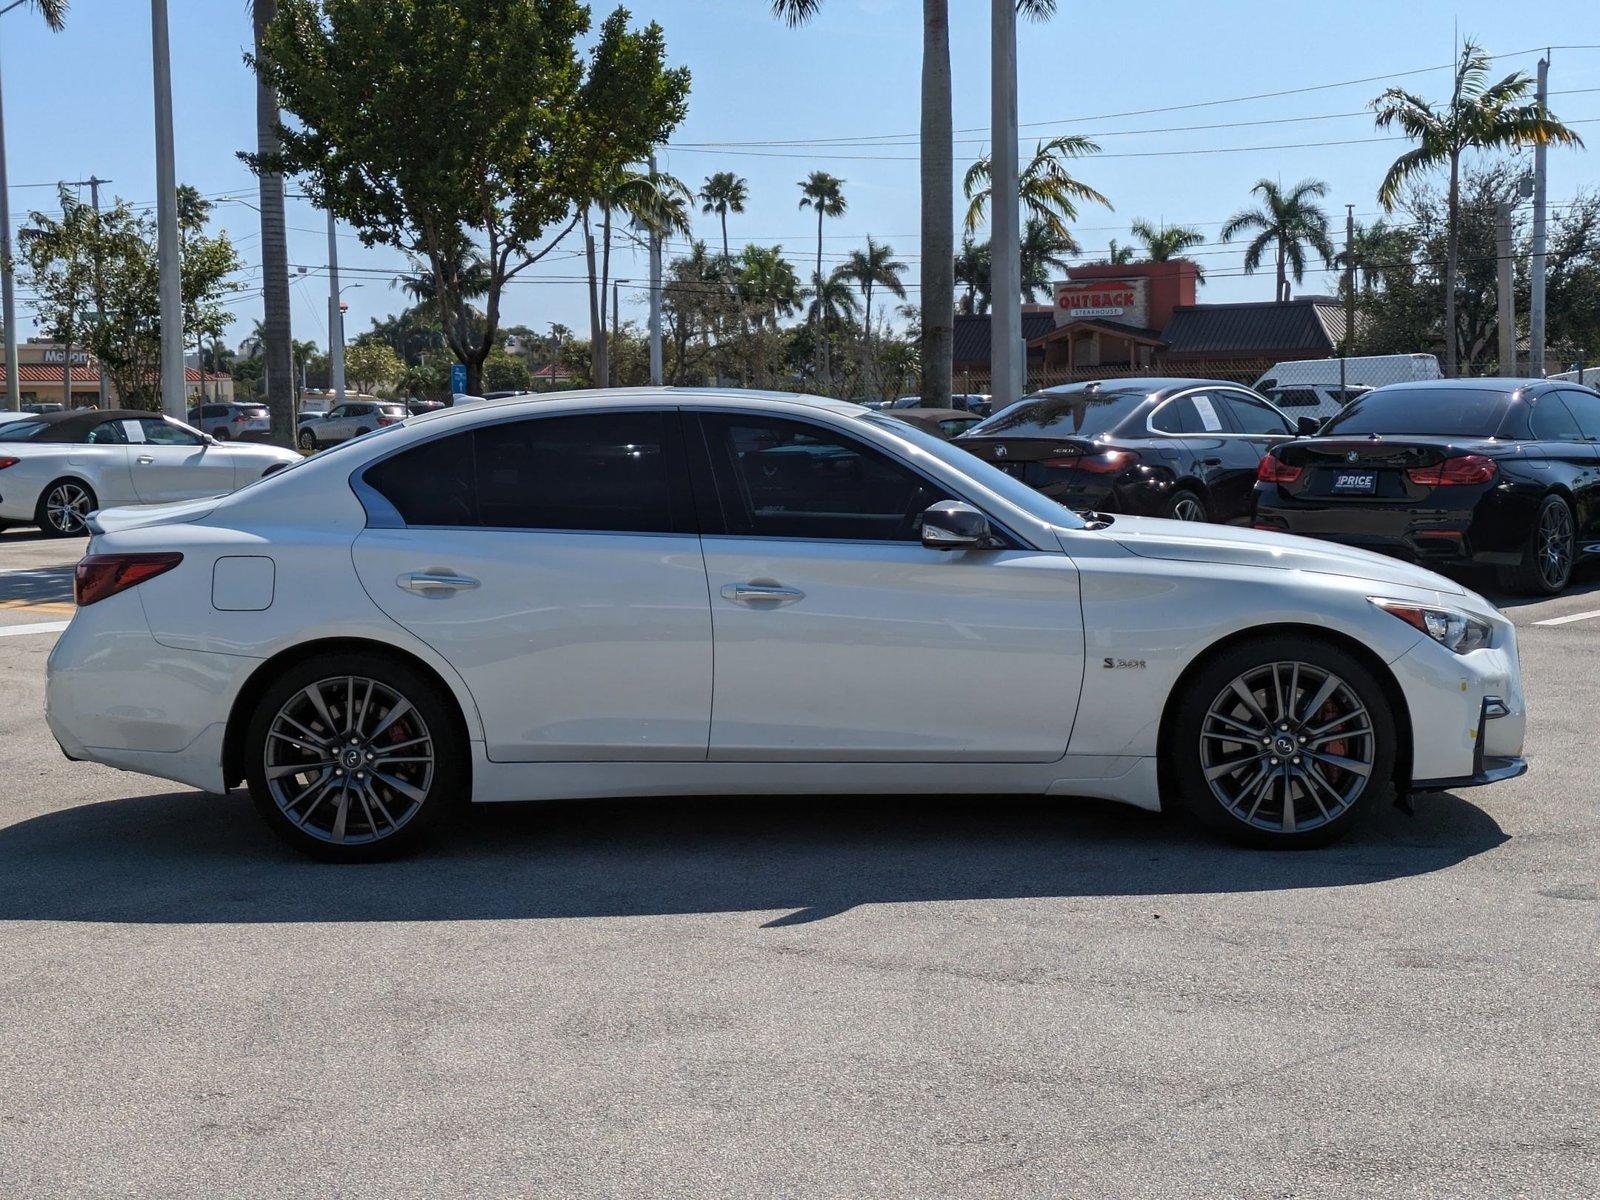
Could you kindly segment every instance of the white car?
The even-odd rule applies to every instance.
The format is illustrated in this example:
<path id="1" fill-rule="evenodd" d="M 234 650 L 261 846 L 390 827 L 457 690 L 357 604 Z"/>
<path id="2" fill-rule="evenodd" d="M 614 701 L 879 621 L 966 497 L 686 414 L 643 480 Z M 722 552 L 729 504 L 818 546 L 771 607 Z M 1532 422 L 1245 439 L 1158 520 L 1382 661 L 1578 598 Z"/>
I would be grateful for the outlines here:
<path id="1" fill-rule="evenodd" d="M 299 459 L 300 455 L 279 447 L 233 443 L 224 445 L 186 425 L 152 412 L 132 410 L 87 411 L 41 415 L 0 425 L 0 525 L 36 525 L 49 536 L 82 535 L 88 515 L 98 508 L 127 505 L 154 504 L 223 494 Z"/>
<path id="2" fill-rule="evenodd" d="M 1103 797 L 1151 809 L 1181 803 L 1214 828 L 1259 845 L 1307 846 L 1338 836 L 1381 794 L 1494 782 L 1523 772 L 1524 706 L 1513 627 L 1489 602 L 1426 570 L 1354 549 L 1255 531 L 1131 517 L 1087 521 L 933 435 L 849 403 L 769 394 L 640 389 L 489 403 L 427 414 L 306 460 L 224 498 L 154 509 L 102 511 L 77 579 L 79 611 L 49 657 L 48 723 L 67 754 L 219 792 L 245 780 L 268 824 L 291 844 L 328 859 L 373 858 L 408 846 L 461 802 L 686 794 L 1015 793 Z"/>

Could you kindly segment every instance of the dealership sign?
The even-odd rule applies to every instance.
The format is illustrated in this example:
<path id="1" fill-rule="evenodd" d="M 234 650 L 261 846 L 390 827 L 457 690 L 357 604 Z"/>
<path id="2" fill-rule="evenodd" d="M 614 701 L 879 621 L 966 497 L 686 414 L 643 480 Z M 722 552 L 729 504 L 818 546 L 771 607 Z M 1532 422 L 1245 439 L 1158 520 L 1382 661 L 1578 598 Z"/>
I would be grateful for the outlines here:
<path id="1" fill-rule="evenodd" d="M 1058 322 L 1091 318 L 1123 318 L 1139 306 L 1139 297 L 1136 282 L 1127 280 L 1097 280 L 1093 281 L 1070 281 L 1057 283 L 1055 295 L 1056 318 Z"/>

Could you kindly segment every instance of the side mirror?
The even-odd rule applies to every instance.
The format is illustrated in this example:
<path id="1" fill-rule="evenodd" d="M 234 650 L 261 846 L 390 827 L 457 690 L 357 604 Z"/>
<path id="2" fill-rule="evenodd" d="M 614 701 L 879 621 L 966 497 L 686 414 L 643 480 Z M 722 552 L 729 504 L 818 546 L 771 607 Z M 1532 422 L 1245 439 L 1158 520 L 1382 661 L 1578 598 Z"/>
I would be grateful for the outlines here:
<path id="1" fill-rule="evenodd" d="M 1322 420 L 1312 417 L 1302 416 L 1296 419 L 1296 437 L 1311 437 L 1316 436 L 1322 425 Z"/>
<path id="2" fill-rule="evenodd" d="M 922 545 L 926 548 L 945 551 L 992 547 L 1000 544 L 992 533 L 986 516 L 970 505 L 956 501 L 940 501 L 931 506 L 922 514 L 921 537 Z"/>

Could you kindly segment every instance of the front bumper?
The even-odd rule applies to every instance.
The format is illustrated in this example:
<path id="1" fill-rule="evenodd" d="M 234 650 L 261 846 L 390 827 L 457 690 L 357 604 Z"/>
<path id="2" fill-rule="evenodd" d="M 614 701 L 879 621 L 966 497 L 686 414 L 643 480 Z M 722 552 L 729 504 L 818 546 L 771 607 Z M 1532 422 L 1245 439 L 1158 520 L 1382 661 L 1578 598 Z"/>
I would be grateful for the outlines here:
<path id="1" fill-rule="evenodd" d="M 1513 628 L 1499 619 L 1495 646 L 1460 656 L 1425 638 L 1390 665 L 1406 699 L 1412 726 L 1412 764 L 1409 781 L 1401 781 L 1402 791 L 1421 791 L 1488 784 L 1516 777 L 1528 770 L 1524 754 L 1526 711 Z"/>
<path id="2" fill-rule="evenodd" d="M 1503 719 L 1512 716 L 1508 706 L 1501 698 L 1490 696 L 1482 700 L 1472 771 L 1469 775 L 1435 779 L 1412 779 L 1409 790 L 1415 792 L 1437 791 L 1491 784 L 1518 777 L 1526 773 L 1529 764 L 1520 754 L 1492 754 L 1487 751 L 1497 730 L 1491 730 L 1490 721 Z M 1503 736 L 1497 740 L 1505 741 Z"/>

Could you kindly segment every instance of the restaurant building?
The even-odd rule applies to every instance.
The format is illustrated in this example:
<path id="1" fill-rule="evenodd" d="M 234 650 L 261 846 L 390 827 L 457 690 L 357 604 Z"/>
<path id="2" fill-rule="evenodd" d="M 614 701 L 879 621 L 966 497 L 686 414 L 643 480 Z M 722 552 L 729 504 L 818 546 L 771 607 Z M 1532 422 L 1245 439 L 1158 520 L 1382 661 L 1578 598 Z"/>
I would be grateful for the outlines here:
<path id="1" fill-rule="evenodd" d="M 30 339 L 17 346 L 19 388 L 23 404 L 63 404 L 66 349 L 59 341 Z M 71 351 L 71 387 L 69 407 L 99 406 L 100 364 L 79 347 Z M 203 383 L 205 399 L 228 403 L 234 399 L 234 381 L 227 373 L 206 372 L 203 377 L 198 367 L 186 366 L 186 380 L 189 404 L 200 399 Z M 7 364 L 0 360 L 0 395 L 6 386 Z M 108 400 L 114 406 L 117 402 L 116 390 L 108 381 Z"/>

